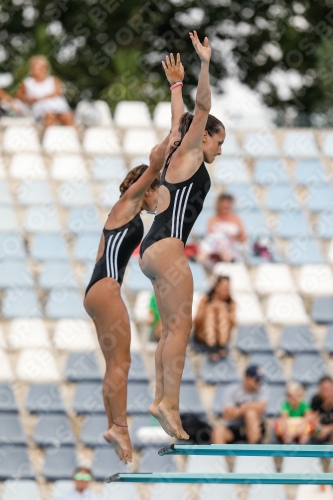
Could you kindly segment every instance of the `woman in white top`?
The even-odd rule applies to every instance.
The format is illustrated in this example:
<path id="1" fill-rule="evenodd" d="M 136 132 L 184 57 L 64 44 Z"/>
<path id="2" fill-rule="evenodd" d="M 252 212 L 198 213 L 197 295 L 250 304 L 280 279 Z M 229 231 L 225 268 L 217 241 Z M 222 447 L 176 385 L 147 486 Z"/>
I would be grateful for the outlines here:
<path id="1" fill-rule="evenodd" d="M 218 197 L 216 215 L 210 218 L 208 224 L 208 233 L 204 238 L 200 244 L 198 257 L 198 261 L 202 263 L 205 267 L 210 268 L 217 262 L 223 261 L 226 262 L 233 262 L 242 260 L 242 245 L 247 239 L 242 221 L 232 210 L 234 198 L 229 194 L 223 194 Z"/>
<path id="2" fill-rule="evenodd" d="M 43 119 L 45 126 L 55 125 L 59 122 L 64 125 L 74 126 L 73 114 L 63 93 L 61 81 L 57 78 L 49 74 L 49 61 L 43 56 L 38 55 L 31 58 L 30 63 L 30 70 L 31 76 L 24 79 L 19 88 L 16 97 L 31 106 L 32 113 L 37 120 Z"/>

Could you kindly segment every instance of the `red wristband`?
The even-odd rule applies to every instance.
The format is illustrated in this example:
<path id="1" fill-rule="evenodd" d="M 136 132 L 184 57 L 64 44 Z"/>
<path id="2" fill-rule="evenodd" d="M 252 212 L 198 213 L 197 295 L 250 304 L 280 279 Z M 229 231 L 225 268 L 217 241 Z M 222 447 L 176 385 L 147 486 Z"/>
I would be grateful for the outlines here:
<path id="1" fill-rule="evenodd" d="M 179 82 L 177 82 L 170 86 L 170 90 L 171 90 L 179 86 L 183 86 L 183 84 L 180 80 Z"/>

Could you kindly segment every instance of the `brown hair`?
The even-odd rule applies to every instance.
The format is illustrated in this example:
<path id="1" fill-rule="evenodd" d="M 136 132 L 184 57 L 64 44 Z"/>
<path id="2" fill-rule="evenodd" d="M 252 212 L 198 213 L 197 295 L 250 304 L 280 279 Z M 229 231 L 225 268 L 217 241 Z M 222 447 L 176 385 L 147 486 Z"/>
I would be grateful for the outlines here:
<path id="1" fill-rule="evenodd" d="M 218 276 L 214 284 L 210 290 L 208 291 L 207 296 L 208 302 L 211 302 L 215 293 L 217 287 L 219 283 L 223 281 L 228 281 L 230 284 L 230 278 L 231 277 L 222 275 L 223 276 Z M 226 302 L 228 305 L 230 307 L 233 301 L 231 295 L 229 295 L 229 296 L 226 301 Z"/>
<path id="2" fill-rule="evenodd" d="M 137 181 L 148 168 L 148 166 L 144 164 L 142 164 L 130 170 L 130 171 L 122 182 L 119 187 L 121 194 L 122 197 L 126 191 Z M 154 190 L 154 189 L 158 188 L 160 184 L 160 180 L 156 177 L 150 186 L 150 188 Z"/>
<path id="3" fill-rule="evenodd" d="M 179 147 L 181 143 L 189 129 L 194 117 L 193 113 L 185 112 L 181 117 L 179 123 L 178 131 L 181 135 L 180 140 L 175 142 L 173 147 L 171 149 L 171 154 L 173 154 L 175 150 Z M 212 136 L 219 132 L 220 128 L 226 129 L 223 123 L 214 116 L 209 113 L 207 120 L 205 129 L 211 137 Z"/>

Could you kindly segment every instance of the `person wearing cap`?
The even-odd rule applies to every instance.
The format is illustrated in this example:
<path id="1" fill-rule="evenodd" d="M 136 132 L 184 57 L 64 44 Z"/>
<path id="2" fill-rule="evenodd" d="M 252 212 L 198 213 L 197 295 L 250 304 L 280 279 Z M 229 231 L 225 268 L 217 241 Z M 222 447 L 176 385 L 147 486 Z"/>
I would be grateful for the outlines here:
<path id="1" fill-rule="evenodd" d="M 65 493 L 61 496 L 56 499 L 59 500 L 105 500 L 105 497 L 98 494 L 94 492 L 89 489 L 89 485 L 93 479 L 91 472 L 88 468 L 80 467 L 75 470 L 73 477 L 74 489 L 69 491 Z"/>
<path id="2" fill-rule="evenodd" d="M 267 389 L 263 382 L 264 378 L 262 369 L 257 365 L 250 365 L 246 371 L 242 382 L 233 384 L 228 387 L 224 395 L 222 407 L 222 413 L 223 417 L 226 421 L 226 426 L 220 426 L 214 429 L 214 442 L 221 444 L 233 443 L 240 441 L 245 441 L 251 444 L 260 443 L 265 431 L 263 419 L 267 404 L 268 396 Z"/>

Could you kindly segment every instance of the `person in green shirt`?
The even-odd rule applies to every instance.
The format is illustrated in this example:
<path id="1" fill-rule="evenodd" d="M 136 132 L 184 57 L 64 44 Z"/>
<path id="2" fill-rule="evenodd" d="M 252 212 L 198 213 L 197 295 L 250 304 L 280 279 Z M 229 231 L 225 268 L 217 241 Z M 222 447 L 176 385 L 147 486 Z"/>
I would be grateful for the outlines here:
<path id="1" fill-rule="evenodd" d="M 162 327 L 161 320 L 156 301 L 156 298 L 154 293 L 153 292 L 150 300 L 149 309 L 148 323 L 150 328 L 150 339 L 158 341 L 161 337 L 162 331 Z"/>
<path id="2" fill-rule="evenodd" d="M 280 418 L 275 423 L 275 432 L 280 442 L 285 443 L 289 443 L 296 442 L 300 444 L 305 444 L 309 439 L 313 431 L 314 425 L 311 418 L 312 413 L 310 405 L 304 400 L 304 389 L 302 385 L 297 382 L 292 381 L 287 384 L 286 393 L 286 400 L 282 405 Z"/>

